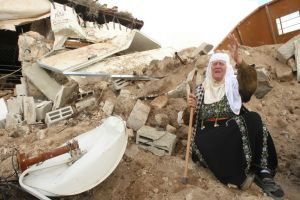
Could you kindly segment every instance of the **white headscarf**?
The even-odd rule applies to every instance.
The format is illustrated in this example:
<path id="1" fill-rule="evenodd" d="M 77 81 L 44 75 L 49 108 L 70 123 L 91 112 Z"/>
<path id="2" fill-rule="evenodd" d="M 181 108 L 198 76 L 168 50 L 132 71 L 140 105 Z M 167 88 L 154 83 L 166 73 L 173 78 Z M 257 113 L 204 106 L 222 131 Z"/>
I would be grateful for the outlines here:
<path id="1" fill-rule="evenodd" d="M 234 73 L 232 65 L 230 64 L 230 60 L 228 55 L 224 53 L 216 53 L 212 55 L 210 59 L 207 67 L 205 81 L 204 79 L 203 86 L 205 91 L 204 98 L 204 102 L 205 104 L 209 104 L 220 101 L 224 95 L 225 93 L 231 109 L 235 114 L 239 114 L 242 103 L 240 95 L 238 89 L 239 89 L 238 82 Z M 212 64 L 212 62 L 216 61 L 219 60 L 225 61 L 226 65 L 226 70 L 225 77 L 222 81 L 218 82 L 213 79 L 212 76 L 211 70 Z"/>

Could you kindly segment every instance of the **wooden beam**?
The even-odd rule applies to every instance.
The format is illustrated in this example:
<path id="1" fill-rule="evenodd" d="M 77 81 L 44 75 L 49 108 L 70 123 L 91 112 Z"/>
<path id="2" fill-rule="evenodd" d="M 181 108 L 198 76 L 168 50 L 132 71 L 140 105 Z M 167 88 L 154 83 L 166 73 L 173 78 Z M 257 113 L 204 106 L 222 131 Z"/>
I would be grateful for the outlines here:
<path id="1" fill-rule="evenodd" d="M 274 44 L 278 44 L 277 43 L 276 35 L 275 34 L 273 25 L 272 20 L 270 13 L 270 11 L 268 5 L 265 5 L 265 9 L 269 25 L 270 30 L 271 30 L 273 42 Z"/>

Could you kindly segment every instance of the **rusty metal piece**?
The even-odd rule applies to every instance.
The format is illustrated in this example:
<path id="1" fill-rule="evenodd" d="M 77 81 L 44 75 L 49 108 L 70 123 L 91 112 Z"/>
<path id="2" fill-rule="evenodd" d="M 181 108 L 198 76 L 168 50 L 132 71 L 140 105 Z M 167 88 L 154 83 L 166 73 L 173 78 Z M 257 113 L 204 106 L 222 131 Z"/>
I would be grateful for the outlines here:
<path id="1" fill-rule="evenodd" d="M 47 152 L 44 152 L 35 157 L 29 158 L 24 154 L 26 153 L 19 153 L 18 151 L 17 157 L 19 168 L 20 171 L 22 172 L 26 170 L 29 167 L 40 162 L 42 162 L 48 159 L 58 156 L 76 149 L 79 149 L 79 145 L 77 141 L 74 140 L 72 143 L 68 143 L 67 145 L 63 146 Z"/>
<path id="2" fill-rule="evenodd" d="M 182 60 L 182 59 L 178 54 L 178 52 L 175 52 L 175 58 L 177 58 L 181 63 L 181 64 L 185 65 L 187 61 L 186 60 Z"/>

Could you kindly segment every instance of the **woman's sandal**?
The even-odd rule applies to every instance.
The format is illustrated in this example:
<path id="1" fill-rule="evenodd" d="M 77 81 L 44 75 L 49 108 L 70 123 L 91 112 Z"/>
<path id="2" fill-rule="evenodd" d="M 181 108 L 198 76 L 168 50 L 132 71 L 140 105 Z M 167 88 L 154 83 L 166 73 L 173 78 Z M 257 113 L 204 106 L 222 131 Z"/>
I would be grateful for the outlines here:
<path id="1" fill-rule="evenodd" d="M 275 182 L 271 174 L 267 173 L 260 173 L 260 175 L 255 175 L 255 177 L 254 182 L 260 187 L 261 187 L 264 192 L 269 196 L 276 200 L 280 200 L 283 199 L 284 193 L 280 186 Z"/>

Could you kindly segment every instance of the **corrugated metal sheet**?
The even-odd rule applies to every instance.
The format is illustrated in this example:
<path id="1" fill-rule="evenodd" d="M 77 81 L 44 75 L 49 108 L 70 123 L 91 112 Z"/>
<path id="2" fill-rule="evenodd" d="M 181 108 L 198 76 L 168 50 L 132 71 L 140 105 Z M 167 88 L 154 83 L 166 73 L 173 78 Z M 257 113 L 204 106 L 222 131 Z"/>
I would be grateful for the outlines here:
<path id="1" fill-rule="evenodd" d="M 229 34 L 233 33 L 242 45 L 251 46 L 253 47 L 262 45 L 284 43 L 296 35 L 300 34 L 300 30 L 293 31 L 285 34 L 279 35 L 276 22 L 276 19 L 289 14 L 300 10 L 300 0 L 275 0 L 258 8 L 239 23 Z M 228 41 L 227 37 L 215 48 L 219 50 L 222 49 L 227 49 Z"/>

